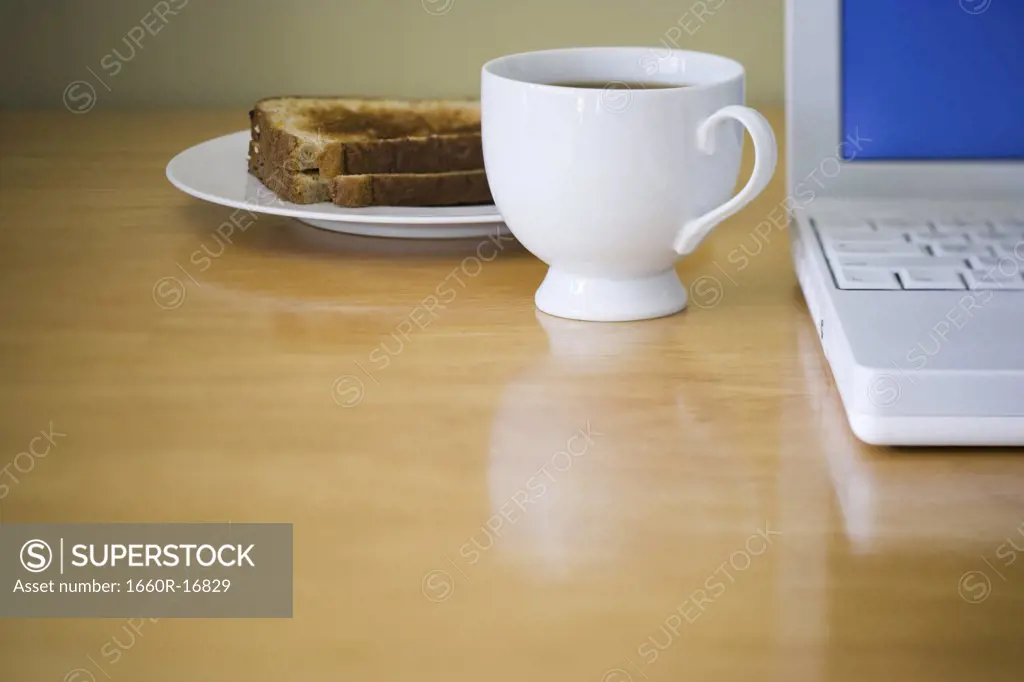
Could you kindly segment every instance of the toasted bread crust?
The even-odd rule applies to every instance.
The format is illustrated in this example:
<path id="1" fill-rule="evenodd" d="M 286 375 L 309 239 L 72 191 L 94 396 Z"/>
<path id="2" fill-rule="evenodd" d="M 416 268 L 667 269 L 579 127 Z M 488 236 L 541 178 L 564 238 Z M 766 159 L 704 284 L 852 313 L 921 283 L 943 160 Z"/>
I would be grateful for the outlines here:
<path id="1" fill-rule="evenodd" d="M 256 150 L 258 144 L 254 139 L 250 142 L 249 171 L 278 196 L 287 201 L 298 204 L 308 204 L 332 201 L 338 205 L 353 208 L 381 205 L 404 206 L 437 206 L 490 203 L 492 200 L 484 171 L 480 170 L 426 174 L 371 174 L 336 176 L 330 179 L 322 177 L 317 171 L 296 172 L 275 169 L 262 163 L 261 156 Z"/>
<path id="2" fill-rule="evenodd" d="M 321 178 L 317 171 L 294 172 L 267 165 L 257 150 L 258 142 L 251 139 L 249 151 L 248 166 L 249 172 L 257 178 L 280 198 L 295 204 L 311 204 L 331 201 L 329 183 L 327 179 Z"/>
<path id="3" fill-rule="evenodd" d="M 491 203 L 492 199 L 484 170 L 426 174 L 342 175 L 329 179 L 331 200 L 338 205 L 353 208 L 373 206 L 444 206 Z"/>
<path id="4" fill-rule="evenodd" d="M 291 171 L 326 170 L 326 175 L 393 172 L 434 172 L 482 167 L 479 108 L 475 102 L 420 100 L 402 101 L 368 98 L 277 97 L 259 100 L 251 113 L 254 134 L 262 136 L 267 163 Z M 479 158 L 480 165 L 465 167 L 473 158 Z M 286 115 L 295 120 L 286 125 L 279 119 Z M 344 163 L 353 158 L 353 169 L 349 170 Z M 324 152 L 330 153 L 329 159 L 323 160 Z M 407 170 L 397 171 L 396 163 Z"/>
<path id="5" fill-rule="evenodd" d="M 254 112 L 254 135 L 260 142 L 260 151 L 266 165 L 289 171 L 318 170 L 319 164 L 320 149 L 275 125 L 265 111 L 256 108 Z"/>

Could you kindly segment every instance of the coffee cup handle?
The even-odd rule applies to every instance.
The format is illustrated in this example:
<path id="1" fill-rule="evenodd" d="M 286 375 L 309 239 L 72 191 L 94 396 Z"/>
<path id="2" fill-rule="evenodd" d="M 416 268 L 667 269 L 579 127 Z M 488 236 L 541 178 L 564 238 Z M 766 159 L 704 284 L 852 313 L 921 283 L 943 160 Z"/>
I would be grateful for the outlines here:
<path id="1" fill-rule="evenodd" d="M 699 151 L 709 155 L 714 153 L 714 140 L 713 133 L 721 122 L 732 119 L 741 123 L 751 136 L 755 152 L 754 166 L 750 179 L 740 192 L 720 206 L 699 217 L 687 222 L 678 233 L 673 246 L 679 255 L 687 255 L 694 251 L 715 226 L 738 212 L 760 194 L 766 187 L 774 174 L 778 155 L 776 139 L 771 126 L 765 117 L 755 110 L 741 105 L 730 105 L 718 110 L 697 127 L 697 140 Z"/>

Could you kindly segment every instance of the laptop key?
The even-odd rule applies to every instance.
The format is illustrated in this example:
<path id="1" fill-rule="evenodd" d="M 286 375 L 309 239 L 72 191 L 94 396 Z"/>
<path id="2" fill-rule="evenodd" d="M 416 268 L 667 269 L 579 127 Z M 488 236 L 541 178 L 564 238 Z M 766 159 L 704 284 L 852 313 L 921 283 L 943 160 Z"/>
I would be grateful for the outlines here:
<path id="1" fill-rule="evenodd" d="M 1007 263 L 1011 267 L 1003 266 L 988 267 L 983 269 L 971 269 L 972 277 L 978 280 L 1003 282 L 1008 281 L 1015 281 L 1021 278 L 1021 274 L 1019 270 L 1014 269 L 1011 264 Z"/>
<path id="2" fill-rule="evenodd" d="M 841 289 L 870 290 L 898 290 L 902 288 L 891 271 L 874 268 L 839 268 L 837 272 L 837 283 Z"/>
<path id="3" fill-rule="evenodd" d="M 945 229 L 945 233 L 948 234 L 952 241 L 983 242 L 992 241 L 999 237 L 1001 233 L 997 232 L 990 226 L 984 226 L 977 228 L 950 227 Z"/>
<path id="4" fill-rule="evenodd" d="M 922 252 L 918 255 L 887 255 L 883 256 L 866 254 L 856 255 L 843 255 L 831 254 L 828 259 L 832 265 L 839 267 L 867 267 L 890 268 L 894 269 L 916 267 L 930 268 L 935 267 L 966 267 L 966 259 L 962 257 L 936 256 L 930 256 Z"/>
<path id="5" fill-rule="evenodd" d="M 930 221 L 913 218 L 877 218 L 872 220 L 879 230 L 910 230 L 915 229 L 930 228 Z"/>
<path id="6" fill-rule="evenodd" d="M 957 233 L 954 231 L 947 231 L 939 232 L 930 227 L 914 228 L 907 232 L 914 241 L 948 241 L 952 243 L 967 243 L 967 237 L 962 233 Z"/>
<path id="7" fill-rule="evenodd" d="M 860 254 L 891 255 L 905 254 L 916 255 L 925 254 L 921 247 L 902 240 L 889 240 L 878 242 L 861 242 L 839 241 L 827 243 L 827 247 L 837 254 Z"/>
<path id="8" fill-rule="evenodd" d="M 1024 278 L 1020 275 L 1004 277 L 998 270 L 992 271 L 985 271 L 969 270 L 964 272 L 964 277 L 970 290 L 995 290 L 1024 291 Z"/>
<path id="9" fill-rule="evenodd" d="M 833 230 L 841 230 L 853 232 L 876 232 L 875 228 L 871 223 L 866 220 L 860 219 L 836 218 L 816 216 L 813 219 L 815 225 L 820 231 L 825 232 Z"/>
<path id="10" fill-rule="evenodd" d="M 993 245 L 996 250 L 997 255 L 1006 256 L 1013 258 L 1019 261 L 1024 261 L 1024 241 L 1015 243 L 1009 242 Z"/>
<path id="11" fill-rule="evenodd" d="M 872 230 L 859 230 L 853 229 L 841 228 L 839 229 L 826 229 L 819 231 L 826 242 L 831 243 L 843 241 L 852 242 L 899 243 L 906 243 L 906 239 L 903 239 L 901 235 L 882 233 Z"/>
<path id="12" fill-rule="evenodd" d="M 990 256 L 994 253 L 988 246 L 977 244 L 971 244 L 951 242 L 937 242 L 930 245 L 932 252 L 937 256 L 953 256 L 958 255 L 966 257 L 971 256 Z"/>
<path id="13" fill-rule="evenodd" d="M 1008 221 L 1001 221 L 995 224 L 997 225 L 996 231 L 1004 233 L 1015 239 L 1024 238 L 1024 222 Z"/>
<path id="14" fill-rule="evenodd" d="M 998 257 L 990 256 L 971 256 L 968 260 L 971 269 L 978 270 L 984 272 L 993 269 L 1000 269 L 1004 271 L 1009 272 L 1015 268 L 1020 270 L 1020 264 L 1016 264 L 1013 259 L 1003 256 Z"/>
<path id="15" fill-rule="evenodd" d="M 971 235 L 970 239 L 975 242 L 987 244 L 994 242 L 1013 242 L 1013 236 L 1008 232 L 1001 229 L 998 231 L 982 231 Z"/>
<path id="16" fill-rule="evenodd" d="M 954 233 L 973 232 L 985 232 L 993 230 L 993 225 L 986 221 L 935 221 L 934 224 L 939 232 L 945 232 Z"/>
<path id="17" fill-rule="evenodd" d="M 965 289 L 966 286 L 958 270 L 949 268 L 907 268 L 899 271 L 898 276 L 904 288 L 914 290 L 936 290 Z"/>

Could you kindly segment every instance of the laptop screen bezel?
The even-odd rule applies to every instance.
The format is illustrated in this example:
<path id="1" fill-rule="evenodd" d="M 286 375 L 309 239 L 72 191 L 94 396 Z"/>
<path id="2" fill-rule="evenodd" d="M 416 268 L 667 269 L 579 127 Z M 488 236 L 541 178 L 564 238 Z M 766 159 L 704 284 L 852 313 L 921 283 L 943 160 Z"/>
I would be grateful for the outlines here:
<path id="1" fill-rule="evenodd" d="M 816 195 L 833 198 L 926 199 L 1018 199 L 1024 192 L 1024 162 L 1008 160 L 892 161 L 870 160 L 844 161 L 840 144 L 846 144 L 846 152 L 856 154 L 856 144 L 845 142 L 842 127 L 842 0 L 787 0 L 786 32 L 787 184 L 792 194 L 802 186 L 813 186 Z M 871 143 L 863 138 L 858 144 L 863 146 Z"/>

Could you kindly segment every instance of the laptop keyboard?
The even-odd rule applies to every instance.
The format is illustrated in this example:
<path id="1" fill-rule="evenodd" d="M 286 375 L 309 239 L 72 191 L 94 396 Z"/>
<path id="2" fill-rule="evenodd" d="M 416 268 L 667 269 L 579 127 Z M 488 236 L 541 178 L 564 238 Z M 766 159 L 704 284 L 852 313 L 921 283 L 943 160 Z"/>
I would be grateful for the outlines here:
<path id="1" fill-rule="evenodd" d="M 1024 291 L 1024 218 L 1000 221 L 951 221 L 901 218 L 830 219 L 818 217 L 811 220 L 839 289 L 858 290 L 993 290 Z"/>

